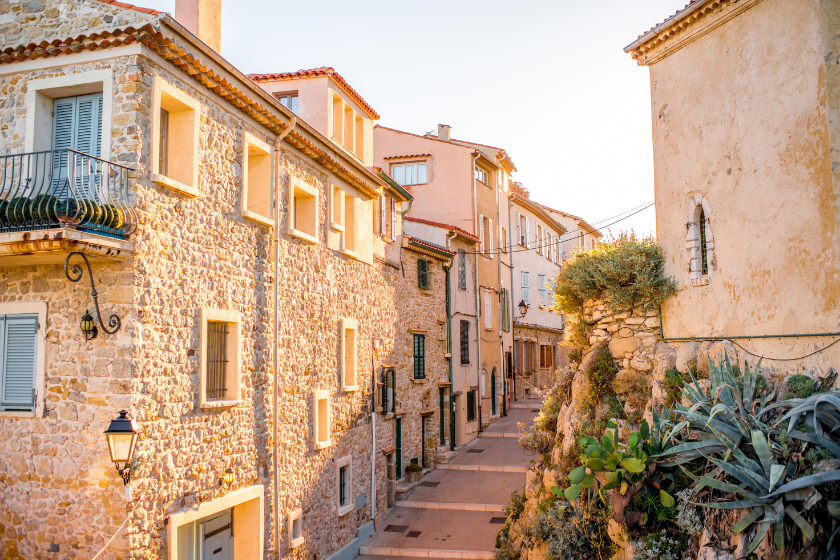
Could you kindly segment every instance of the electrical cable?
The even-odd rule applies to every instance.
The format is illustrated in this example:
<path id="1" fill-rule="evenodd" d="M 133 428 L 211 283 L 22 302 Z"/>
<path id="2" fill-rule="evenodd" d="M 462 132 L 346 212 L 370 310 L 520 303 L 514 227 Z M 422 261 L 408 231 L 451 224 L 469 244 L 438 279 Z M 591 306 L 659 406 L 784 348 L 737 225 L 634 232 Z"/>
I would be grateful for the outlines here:
<path id="1" fill-rule="evenodd" d="M 133 501 L 137 502 L 131 510 L 127 515 L 125 519 L 113 535 L 108 541 L 92 559 L 92 560 L 96 560 L 108 547 L 113 541 L 120 532 L 123 529 L 133 513 L 140 504 L 142 498 L 145 497 L 145 492 Z"/>
<path id="2" fill-rule="evenodd" d="M 722 338 L 722 340 L 730 342 L 752 356 L 769 361 L 795 361 L 802 360 L 820 353 L 826 350 L 839 342 L 840 342 L 840 338 L 819 349 L 812 352 L 804 356 L 793 358 L 772 358 L 753 353 L 745 348 L 740 344 L 731 339 Z"/>

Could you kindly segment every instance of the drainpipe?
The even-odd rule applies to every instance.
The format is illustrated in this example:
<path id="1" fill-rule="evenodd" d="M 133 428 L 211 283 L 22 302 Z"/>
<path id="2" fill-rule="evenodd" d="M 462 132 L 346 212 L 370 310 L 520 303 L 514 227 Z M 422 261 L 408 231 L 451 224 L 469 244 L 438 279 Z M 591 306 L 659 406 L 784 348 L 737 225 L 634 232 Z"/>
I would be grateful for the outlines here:
<path id="1" fill-rule="evenodd" d="M 477 355 L 478 409 L 478 433 L 480 434 L 482 430 L 481 402 L 482 398 L 480 382 L 481 354 L 481 336 L 480 313 L 480 304 L 478 276 L 478 254 L 474 254 L 474 288 L 476 315 Z M 477 199 L 477 187 L 475 173 L 476 162 L 480 155 L 479 151 L 473 154 L 472 167 L 473 197 L 474 211 L 474 223 L 480 228 L 484 224 L 478 224 Z M 479 231 L 474 224 L 475 231 Z"/>
<path id="2" fill-rule="evenodd" d="M 280 527 L 279 512 L 279 476 L 278 453 L 278 408 L 279 404 L 278 345 L 279 333 L 278 329 L 279 315 L 279 254 L 280 232 L 280 187 L 279 166 L 276 162 L 281 141 L 296 127 L 296 117 L 293 116 L 287 128 L 278 135 L 274 143 L 274 152 L 271 162 L 272 168 L 271 172 L 274 179 L 274 195 L 275 213 L 274 236 L 274 297 L 273 332 L 274 336 L 273 347 L 273 442 L 274 446 L 273 463 L 274 513 L 274 532 L 275 558 L 280 559 L 279 544 Z"/>
<path id="3" fill-rule="evenodd" d="M 516 361 L 515 338 L 515 331 L 514 318 L 511 309 L 509 311 L 511 321 L 512 345 L 512 365 L 511 378 L 514 383 L 514 394 L 515 392 L 515 373 Z M 514 280 L 513 251 L 511 250 L 510 264 L 511 290 L 510 298 L 511 306 L 516 305 L 514 293 Z M 513 206 L 513 202 L 508 198 L 508 210 L 509 226 L 511 219 L 511 209 Z M 505 401 L 507 401 L 507 393 L 505 396 Z M 516 227 L 520 227 L 518 223 Z"/>
<path id="4" fill-rule="evenodd" d="M 448 343 L 449 363 L 449 371 L 450 393 L 449 397 L 450 429 L 450 450 L 454 451 L 455 447 L 455 418 L 453 369 L 452 336 L 452 300 L 451 277 L 452 264 L 446 269 L 447 298 L 446 303 Z M 447 249 L 451 251 L 451 239 L 457 235 L 454 231 L 448 234 L 446 239 Z"/>
<path id="5" fill-rule="evenodd" d="M 374 520 L 376 515 L 376 492 L 375 485 L 376 459 L 377 455 L 376 450 L 376 409 L 375 405 L 376 399 L 376 381 L 375 358 L 377 344 L 373 340 L 372 345 L 371 363 L 372 369 L 371 417 L 372 435 L 371 462 L 371 520 Z M 386 478 L 387 476 L 387 463 L 386 465 Z"/>
<path id="6" fill-rule="evenodd" d="M 503 321 L 500 313 L 499 333 L 500 347 L 499 366 L 500 364 L 500 373 L 502 380 L 502 395 L 505 395 L 504 354 Z M 502 296 L 506 295 L 502 291 L 502 265 L 501 261 L 503 252 L 499 249 L 498 256 L 498 268 L 499 290 L 499 295 Z M 496 191 L 497 198 L 496 202 L 497 214 L 497 221 L 496 219 L 497 228 L 501 227 L 500 222 L 501 216 L 499 208 L 499 186 L 497 186 Z M 503 397 L 502 402 L 502 409 L 500 413 L 500 417 L 506 416 L 506 411 L 505 400 Z M 491 395 L 494 394 L 495 388 L 492 388 Z M 510 224 L 508 221 L 508 232 L 510 229 Z M 499 306 L 500 312 L 502 307 Z"/>
<path id="7" fill-rule="evenodd" d="M 407 213 L 411 210 L 414 198 L 413 197 L 408 200 L 408 206 L 405 210 L 401 212 L 402 216 L 405 217 Z"/>

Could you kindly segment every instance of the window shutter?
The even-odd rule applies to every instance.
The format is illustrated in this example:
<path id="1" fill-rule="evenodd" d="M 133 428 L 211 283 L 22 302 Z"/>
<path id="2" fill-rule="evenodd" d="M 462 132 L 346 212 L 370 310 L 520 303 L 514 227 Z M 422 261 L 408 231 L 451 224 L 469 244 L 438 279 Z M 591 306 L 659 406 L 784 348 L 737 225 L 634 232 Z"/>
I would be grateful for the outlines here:
<path id="1" fill-rule="evenodd" d="M 414 379 L 425 379 L 425 339 L 424 335 L 414 334 Z"/>
<path id="2" fill-rule="evenodd" d="M 520 274 L 522 274 L 522 298 L 526 304 L 530 305 L 530 297 L 529 276 L 529 272 L 524 271 Z"/>
<path id="3" fill-rule="evenodd" d="M 526 247 L 530 247 L 530 226 L 528 217 L 526 217 L 525 220 L 526 228 L 525 245 Z"/>
<path id="4" fill-rule="evenodd" d="M 395 241 L 397 237 L 397 217 L 396 200 L 392 198 L 391 201 L 391 240 Z"/>
<path id="5" fill-rule="evenodd" d="M 546 304 L 546 294 L 545 279 L 545 275 L 538 275 L 538 286 L 539 302 L 542 306 Z"/>
<path id="6" fill-rule="evenodd" d="M 521 214 L 519 213 L 516 214 L 517 236 L 517 243 L 521 245 L 522 245 L 522 235 Z"/>
<path id="7" fill-rule="evenodd" d="M 386 206 L 387 198 L 383 193 L 380 197 L 380 235 L 385 236 L 387 232 L 386 210 Z"/>
<path id="8" fill-rule="evenodd" d="M 459 270 L 458 285 L 460 290 L 466 290 L 466 254 L 463 249 L 459 249 Z"/>
<path id="9" fill-rule="evenodd" d="M 479 214 L 478 221 L 479 236 L 480 252 L 484 253 L 485 249 L 484 230 L 484 219 L 483 215 Z"/>
<path id="10" fill-rule="evenodd" d="M 494 236 L 493 224 L 492 220 L 488 220 L 488 231 L 487 235 L 488 239 L 488 250 L 491 254 L 493 250 L 493 245 L 492 241 Z"/>
<path id="11" fill-rule="evenodd" d="M 489 291 L 484 290 L 484 308 L 485 324 L 485 328 L 489 329 L 492 328 L 492 315 L 490 295 Z"/>
<path id="12" fill-rule="evenodd" d="M 387 371 L 383 368 L 381 372 L 380 378 L 381 384 L 382 382 L 381 401 L 382 413 L 387 415 L 388 411 L 388 394 Z"/>
<path id="13" fill-rule="evenodd" d="M 428 262 L 424 259 L 418 259 L 417 263 L 418 275 L 418 286 L 422 289 L 428 289 Z"/>
<path id="14" fill-rule="evenodd" d="M 35 387 L 37 351 L 38 315 L 7 315 L 0 323 L 0 344 L 2 344 L 2 397 L 0 405 L 3 409 L 19 409 L 35 410 Z"/>
<path id="15" fill-rule="evenodd" d="M 75 148 L 80 152 L 98 157 L 100 156 L 100 150 L 99 139 L 101 136 L 101 115 L 102 93 L 80 96 L 77 99 L 77 120 L 75 144 Z"/>

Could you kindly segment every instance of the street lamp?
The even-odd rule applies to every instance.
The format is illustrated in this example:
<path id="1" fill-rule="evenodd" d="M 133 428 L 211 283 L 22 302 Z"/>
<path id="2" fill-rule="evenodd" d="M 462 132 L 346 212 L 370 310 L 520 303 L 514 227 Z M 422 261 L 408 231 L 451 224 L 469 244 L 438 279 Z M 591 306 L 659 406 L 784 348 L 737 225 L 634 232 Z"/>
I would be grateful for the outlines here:
<path id="1" fill-rule="evenodd" d="M 525 316 L 529 308 L 529 305 L 522 299 L 518 305 L 519 311 L 521 316 Z"/>
<path id="2" fill-rule="evenodd" d="M 81 317 L 80 328 L 84 337 L 87 342 L 97 337 L 98 334 L 98 330 L 94 322 L 93 317 L 89 314 L 89 310 L 86 310 L 85 314 Z"/>
<path id="3" fill-rule="evenodd" d="M 108 429 L 104 432 L 107 438 L 111 459 L 124 482 L 127 501 L 131 501 L 130 478 L 130 463 L 139 433 L 136 421 L 129 417 L 127 410 L 121 410 L 117 418 L 111 421 Z"/>

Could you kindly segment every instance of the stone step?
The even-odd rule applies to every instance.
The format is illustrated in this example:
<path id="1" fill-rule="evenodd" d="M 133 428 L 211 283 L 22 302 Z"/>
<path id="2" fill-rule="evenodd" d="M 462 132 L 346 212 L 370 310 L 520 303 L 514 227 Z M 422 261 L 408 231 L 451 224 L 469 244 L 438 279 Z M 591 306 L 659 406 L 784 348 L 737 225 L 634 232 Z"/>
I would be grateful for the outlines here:
<path id="1" fill-rule="evenodd" d="M 360 554 L 366 556 L 403 557 L 449 559 L 476 560 L 493 560 L 495 553 L 494 551 L 480 551 L 458 550 L 434 549 L 392 548 L 367 546 L 362 546 Z"/>
<path id="2" fill-rule="evenodd" d="M 458 456 L 458 452 L 450 450 L 447 448 L 444 450 L 440 450 L 437 456 L 437 461 L 438 465 L 448 463 Z"/>
<path id="3" fill-rule="evenodd" d="M 399 503 L 399 507 L 406 507 L 426 509 L 459 510 L 470 511 L 503 512 L 505 506 L 496 504 L 459 503 L 441 502 L 424 502 L 405 500 Z"/>
<path id="4" fill-rule="evenodd" d="M 520 434 L 517 432 L 491 432 L 485 431 L 481 433 L 480 437 L 505 438 L 519 438 Z"/>
<path id="5" fill-rule="evenodd" d="M 503 466 L 483 465 L 468 465 L 438 464 L 437 469 L 448 470 L 477 471 L 492 472 L 523 473 L 527 473 L 528 467 Z"/>

